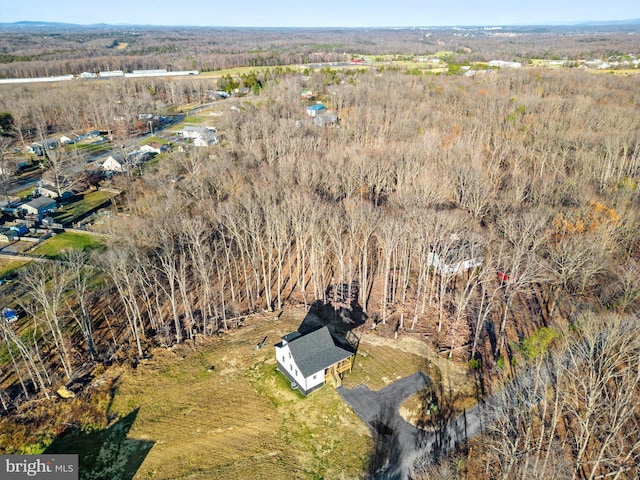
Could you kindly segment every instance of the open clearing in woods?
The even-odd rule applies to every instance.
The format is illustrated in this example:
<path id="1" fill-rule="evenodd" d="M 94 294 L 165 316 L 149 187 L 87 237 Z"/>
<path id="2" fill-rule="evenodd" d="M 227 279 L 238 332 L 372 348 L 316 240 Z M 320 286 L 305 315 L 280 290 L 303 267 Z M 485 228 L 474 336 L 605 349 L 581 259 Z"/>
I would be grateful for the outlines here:
<path id="1" fill-rule="evenodd" d="M 251 319 L 251 324 L 196 348 L 182 346 L 171 351 L 156 350 L 152 359 L 139 365 L 137 369 L 126 368 L 121 376 L 111 410 L 122 417 L 139 407 L 137 418 L 128 434 L 129 438 L 155 442 L 134 478 L 240 479 L 245 478 L 359 478 L 364 470 L 371 445 L 368 430 L 331 387 L 324 388 L 306 398 L 291 390 L 288 381 L 277 372 L 272 345 L 284 334 L 297 329 L 305 312 L 299 308 L 279 319 L 259 316 Z M 268 335 L 267 345 L 258 351 L 252 348 Z"/>
<path id="2" fill-rule="evenodd" d="M 129 366 L 122 368 L 109 414 L 120 419 L 111 429 L 126 424 L 125 437 L 116 441 L 113 433 L 100 449 L 93 444 L 85 454 L 100 457 L 93 471 L 81 478 L 102 478 L 122 465 L 120 473 L 127 478 L 144 479 L 200 479 L 315 478 L 348 479 L 361 478 L 366 469 L 372 442 L 368 429 L 330 385 L 305 398 L 291 389 L 288 381 L 277 370 L 272 345 L 280 340 L 280 336 L 298 328 L 306 312 L 303 308 L 290 308 L 278 319 L 274 314 L 258 315 L 247 320 L 247 325 L 218 338 L 205 339 L 202 345 L 184 344 L 169 350 L 156 348 L 151 359 L 143 361 L 135 368 Z M 420 340 L 409 338 L 391 340 L 364 333 L 352 372 L 345 375 L 344 385 L 349 388 L 363 382 L 375 390 L 423 368 L 425 364 L 426 346 Z M 453 382 L 464 381 L 465 369 L 445 360 L 434 360 L 452 365 L 447 370 Z M 253 348 L 267 336 L 267 345 L 258 351 Z M 69 447 L 78 450 L 70 438 Z"/>

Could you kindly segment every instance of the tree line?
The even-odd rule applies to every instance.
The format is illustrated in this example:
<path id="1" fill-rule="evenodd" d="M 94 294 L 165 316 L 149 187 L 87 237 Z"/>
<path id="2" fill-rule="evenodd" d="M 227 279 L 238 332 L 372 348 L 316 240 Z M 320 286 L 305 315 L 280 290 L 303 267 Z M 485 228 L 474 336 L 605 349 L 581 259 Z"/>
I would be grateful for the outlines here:
<path id="1" fill-rule="evenodd" d="M 600 405 L 615 392 L 637 392 L 637 347 L 629 345 L 629 356 L 619 357 L 596 340 L 611 331 L 613 346 L 632 334 L 623 329 L 640 296 L 638 233 L 639 120 L 635 112 L 640 101 L 634 79 L 552 71 L 501 72 L 474 78 L 406 75 L 398 72 L 366 72 L 354 75 L 325 71 L 266 80 L 259 96 L 248 98 L 237 111 L 226 111 L 217 127 L 224 141 L 217 147 L 172 152 L 155 173 L 113 180 L 126 188 L 126 200 L 111 225 L 106 249 L 80 262 L 37 264 L 20 274 L 26 288 L 19 298 L 35 322 L 30 334 L 19 337 L 3 326 L 11 363 L 24 395 L 55 382 L 55 378 L 71 378 L 87 358 L 143 357 L 148 346 L 176 344 L 229 328 L 229 319 L 252 312 L 281 309 L 285 304 L 323 302 L 329 284 L 358 282 L 360 307 L 383 328 L 428 336 L 433 346 L 460 360 L 475 360 L 489 376 L 501 370 L 520 378 L 516 359 L 531 361 L 526 388 L 544 392 L 545 411 L 524 409 L 517 403 L 497 404 L 506 414 L 493 416 L 509 423 L 488 432 L 497 474 L 503 478 L 560 478 L 556 460 L 571 451 L 575 462 L 561 475 L 596 478 L 612 471 L 624 479 L 637 455 L 637 439 L 622 435 L 637 418 L 637 409 L 626 396 L 625 406 Z M 542 352 L 523 355 L 517 347 L 545 327 L 565 337 L 563 356 L 555 357 Z M 337 127 L 315 127 L 307 118 L 301 88 L 311 88 L 341 120 Z M 452 264 L 481 257 L 481 265 L 461 272 L 434 267 L 434 254 Z M 150 94 L 138 81 L 109 87 L 126 89 L 129 102 L 139 102 Z M 590 362 L 603 362 L 612 374 L 601 381 L 588 376 Z M 620 423 L 613 436 L 593 430 L 604 417 Z M 584 427 L 584 408 L 595 421 Z M 589 395 L 603 395 L 584 402 L 580 387 Z M 597 382 L 598 394 L 582 382 Z M 66 294 L 72 281 L 74 295 Z"/>

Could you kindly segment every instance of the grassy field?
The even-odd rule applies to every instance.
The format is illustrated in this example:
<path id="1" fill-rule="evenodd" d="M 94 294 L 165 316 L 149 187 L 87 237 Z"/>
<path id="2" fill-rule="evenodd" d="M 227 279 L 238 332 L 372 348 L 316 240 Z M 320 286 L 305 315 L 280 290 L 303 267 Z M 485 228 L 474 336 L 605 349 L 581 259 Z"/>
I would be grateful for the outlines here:
<path id="1" fill-rule="evenodd" d="M 13 260 L 4 258 L 0 258 L 0 278 L 5 278 L 12 275 L 16 271 L 23 266 L 29 262 L 28 260 L 23 261 L 21 260 Z"/>
<path id="2" fill-rule="evenodd" d="M 144 173 L 148 173 L 157 172 L 159 164 L 163 161 L 167 160 L 169 157 L 169 153 L 163 153 L 156 155 L 151 159 L 142 165 L 142 169 Z"/>
<path id="3" fill-rule="evenodd" d="M 260 323 L 235 331 L 208 345 L 192 349 L 181 347 L 170 351 L 158 350 L 152 359 L 135 369 L 127 369 L 121 376 L 112 406 L 112 413 L 122 417 L 137 410 L 137 417 L 129 432 L 128 438 L 154 443 L 134 478 L 193 479 L 301 479 L 312 478 L 345 479 L 360 478 L 365 468 L 371 441 L 366 427 L 341 399 L 333 388 L 328 386 L 305 398 L 291 389 L 288 381 L 277 372 L 272 344 L 279 340 L 279 336 L 296 328 L 301 319 L 284 315 L 281 319 L 261 319 Z M 263 339 L 268 334 L 268 346 L 258 351 L 251 348 Z"/>
<path id="4" fill-rule="evenodd" d="M 201 124 L 206 122 L 207 118 L 202 116 L 196 115 L 190 115 L 185 118 L 183 122 L 185 125 L 194 124 Z"/>
<path id="5" fill-rule="evenodd" d="M 114 193 L 106 191 L 98 190 L 74 197 L 75 201 L 61 207 L 56 213 L 52 215 L 55 221 L 64 225 L 71 223 L 79 219 L 87 213 L 99 206 L 116 195 Z"/>
<path id="6" fill-rule="evenodd" d="M 68 151 L 73 151 L 76 149 L 84 154 L 89 155 L 93 155 L 110 151 L 112 146 L 110 142 L 102 141 L 104 140 L 88 139 L 74 145 L 69 145 L 65 147 Z"/>
<path id="7" fill-rule="evenodd" d="M 238 67 L 229 69 L 213 71 L 214 72 L 202 72 L 198 77 L 213 78 L 218 78 L 229 75 L 233 77 L 237 77 L 243 75 L 247 75 L 252 72 L 255 72 L 256 74 L 261 73 L 267 70 L 274 70 L 275 67 L 259 66 L 253 67 Z M 281 67 L 284 69 L 288 68 L 294 71 L 298 70 L 302 71 L 305 66 L 290 65 Z"/>
<path id="8" fill-rule="evenodd" d="M 91 249 L 102 248 L 103 243 L 100 238 L 87 234 L 73 233 L 65 232 L 51 237 L 43 242 L 43 243 L 30 252 L 32 255 L 43 256 L 50 258 L 56 258 L 61 254 L 68 250 L 75 249 Z"/>

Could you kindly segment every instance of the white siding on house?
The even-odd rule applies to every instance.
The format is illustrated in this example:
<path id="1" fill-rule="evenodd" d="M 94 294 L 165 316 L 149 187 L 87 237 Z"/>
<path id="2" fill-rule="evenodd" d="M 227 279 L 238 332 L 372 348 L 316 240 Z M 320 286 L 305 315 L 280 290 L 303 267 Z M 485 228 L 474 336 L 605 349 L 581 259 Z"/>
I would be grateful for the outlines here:
<path id="1" fill-rule="evenodd" d="M 451 273 L 455 274 L 469 270 L 483 265 L 484 257 L 472 258 L 456 262 L 446 263 L 436 252 L 429 252 L 427 259 L 427 265 L 435 267 L 435 268 L 438 273 L 451 274 Z"/>
<path id="2" fill-rule="evenodd" d="M 106 171 L 121 172 L 125 171 L 123 165 L 110 155 L 104 162 L 102 165 L 102 169 Z"/>
<path id="3" fill-rule="evenodd" d="M 313 374 L 306 378 L 302 374 L 291 354 L 288 344 L 281 347 L 276 346 L 276 359 L 286 370 L 289 375 L 293 378 L 304 391 L 308 391 L 315 387 L 324 383 L 324 370 Z"/>
<path id="4" fill-rule="evenodd" d="M 322 370 L 313 375 L 312 375 L 306 379 L 305 390 L 308 391 L 324 383 L 324 370 Z"/>
<path id="5" fill-rule="evenodd" d="M 298 368 L 292 356 L 288 345 L 285 345 L 281 347 L 276 347 L 276 355 L 277 359 L 280 363 L 292 377 L 296 378 L 296 382 L 300 375 L 294 375 L 297 370 L 299 374 Z"/>

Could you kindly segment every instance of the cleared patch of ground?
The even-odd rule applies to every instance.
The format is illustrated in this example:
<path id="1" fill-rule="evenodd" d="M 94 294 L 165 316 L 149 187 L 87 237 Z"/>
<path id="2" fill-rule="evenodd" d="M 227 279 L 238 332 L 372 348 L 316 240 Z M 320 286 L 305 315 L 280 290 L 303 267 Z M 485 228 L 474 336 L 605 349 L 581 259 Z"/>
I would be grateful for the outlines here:
<path id="1" fill-rule="evenodd" d="M 303 317 L 283 315 L 280 319 L 261 318 L 253 324 L 197 347 L 181 346 L 170 351 L 156 350 L 151 360 L 142 363 L 135 369 L 126 367 L 121 376 L 111 409 L 111 414 L 124 417 L 134 410 L 137 414 L 127 438 L 154 443 L 134 478 L 242 479 L 247 478 L 360 478 L 365 468 L 371 441 L 367 429 L 332 387 L 327 386 L 306 398 L 291 389 L 288 381 L 277 370 L 272 346 L 284 334 L 296 329 Z M 267 346 L 259 350 L 252 348 L 268 335 Z"/>
<path id="2" fill-rule="evenodd" d="M 394 339 L 384 337 L 371 333 L 365 333 L 362 338 L 352 373 L 345 375 L 344 387 L 351 388 L 361 383 L 366 384 L 371 390 L 379 390 L 399 379 L 419 371 L 425 372 L 436 383 L 442 387 L 438 395 L 446 397 L 440 401 L 452 401 L 455 411 L 467 410 L 476 403 L 476 391 L 474 387 L 473 377 L 468 368 L 435 354 L 421 339 L 405 336 Z M 429 406 L 425 393 L 421 391 L 405 400 L 399 408 L 400 415 L 408 422 L 415 426 L 425 419 Z"/>

